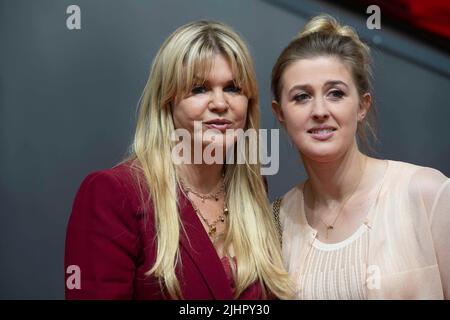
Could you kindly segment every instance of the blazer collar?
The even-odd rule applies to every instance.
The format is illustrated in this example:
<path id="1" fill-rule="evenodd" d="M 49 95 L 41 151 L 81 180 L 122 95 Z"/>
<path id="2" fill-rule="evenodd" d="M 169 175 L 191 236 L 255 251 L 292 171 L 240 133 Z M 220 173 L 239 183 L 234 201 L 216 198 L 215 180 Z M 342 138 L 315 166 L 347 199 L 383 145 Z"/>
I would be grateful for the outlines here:
<path id="1" fill-rule="evenodd" d="M 221 261 L 216 251 L 190 201 L 182 191 L 178 188 L 179 200 L 179 210 L 182 222 L 186 232 L 181 231 L 180 238 L 181 244 L 192 259 L 192 260 L 199 270 L 212 293 L 215 299 L 220 300 L 233 300 L 233 294 L 228 279 L 226 275 Z"/>

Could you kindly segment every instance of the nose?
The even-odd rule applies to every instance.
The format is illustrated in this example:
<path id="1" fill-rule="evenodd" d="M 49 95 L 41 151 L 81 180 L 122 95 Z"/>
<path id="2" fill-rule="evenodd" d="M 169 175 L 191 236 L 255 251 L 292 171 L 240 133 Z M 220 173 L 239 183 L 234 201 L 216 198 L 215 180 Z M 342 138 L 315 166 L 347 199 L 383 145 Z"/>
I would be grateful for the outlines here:
<path id="1" fill-rule="evenodd" d="M 325 102 L 321 99 L 315 99 L 313 103 L 312 112 L 312 116 L 314 120 L 322 122 L 323 121 L 329 118 L 329 111 L 327 107 Z"/>
<path id="2" fill-rule="evenodd" d="M 222 113 L 227 110 L 229 106 L 223 91 L 218 89 L 219 90 L 214 90 L 212 93 L 211 99 L 208 106 L 210 110 L 218 113 Z"/>

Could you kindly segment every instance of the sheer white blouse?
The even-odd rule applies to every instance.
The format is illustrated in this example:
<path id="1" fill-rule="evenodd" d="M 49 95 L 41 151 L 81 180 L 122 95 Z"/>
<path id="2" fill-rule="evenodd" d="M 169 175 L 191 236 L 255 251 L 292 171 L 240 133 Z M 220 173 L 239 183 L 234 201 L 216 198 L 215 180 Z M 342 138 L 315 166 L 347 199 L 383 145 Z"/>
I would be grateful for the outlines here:
<path id="1" fill-rule="evenodd" d="M 363 275 L 362 284 L 363 292 L 357 293 L 356 298 L 381 299 L 450 299 L 450 180 L 437 170 L 396 161 L 388 161 L 388 166 L 376 201 L 371 208 L 365 221 L 367 241 L 367 248 L 363 248 L 353 266 L 360 268 L 364 266 L 356 276 Z M 313 286 L 316 295 L 311 295 L 311 287 L 305 284 L 305 276 L 314 277 L 313 270 L 320 272 L 320 265 L 312 266 L 311 255 L 318 249 L 316 236 L 317 232 L 308 225 L 303 206 L 303 183 L 284 194 L 280 209 L 280 220 L 283 233 L 282 238 L 283 244 L 282 249 L 285 265 L 297 287 L 297 298 L 329 298 L 331 292 L 322 292 L 331 288 L 335 294 L 352 287 L 351 283 L 336 282 L 334 288 L 322 278 L 322 289 Z M 349 292 L 350 296 L 345 298 L 355 296 L 355 292 Z M 357 286 L 356 290 L 362 286 L 355 282 Z"/>

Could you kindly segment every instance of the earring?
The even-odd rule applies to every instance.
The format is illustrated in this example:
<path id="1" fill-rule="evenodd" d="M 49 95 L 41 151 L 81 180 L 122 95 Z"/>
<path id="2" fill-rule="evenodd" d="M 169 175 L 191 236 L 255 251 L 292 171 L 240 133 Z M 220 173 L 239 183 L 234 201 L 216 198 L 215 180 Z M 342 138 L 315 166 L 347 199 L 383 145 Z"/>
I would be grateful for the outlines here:
<path id="1" fill-rule="evenodd" d="M 366 114 L 365 113 L 361 113 L 363 114 L 360 114 L 360 119 L 357 121 L 362 122 L 360 121 L 364 120 Z"/>

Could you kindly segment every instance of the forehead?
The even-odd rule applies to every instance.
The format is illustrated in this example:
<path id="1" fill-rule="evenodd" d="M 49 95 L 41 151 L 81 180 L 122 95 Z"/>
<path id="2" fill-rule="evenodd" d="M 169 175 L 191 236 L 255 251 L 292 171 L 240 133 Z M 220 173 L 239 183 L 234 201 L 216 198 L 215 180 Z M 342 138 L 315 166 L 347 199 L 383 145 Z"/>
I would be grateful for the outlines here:
<path id="1" fill-rule="evenodd" d="M 183 88 L 189 91 L 191 86 L 194 85 L 215 79 L 217 80 L 221 79 L 234 80 L 241 80 L 241 75 L 235 61 L 230 61 L 230 58 L 222 53 L 211 53 L 211 54 L 202 56 L 202 57 L 197 56 L 185 64 L 181 73 L 182 81 L 185 85 Z"/>
<path id="2" fill-rule="evenodd" d="M 230 63 L 228 61 L 222 54 L 216 54 L 211 60 L 209 69 L 206 73 L 202 70 L 196 74 L 196 78 L 197 77 L 207 76 L 205 80 L 217 79 L 218 80 L 229 80 L 234 78 Z"/>
<path id="3" fill-rule="evenodd" d="M 301 84 L 302 85 L 321 86 L 330 80 L 338 80 L 343 81 L 348 84 L 353 84 L 353 81 L 351 73 L 349 69 L 339 58 L 333 57 L 325 57 L 318 57 L 307 59 L 301 59 L 294 62 L 286 68 L 282 78 L 283 84 L 283 89 L 289 90 L 290 87 Z"/>
<path id="4" fill-rule="evenodd" d="M 249 87 L 247 79 L 243 71 L 243 67 L 232 57 L 220 52 L 208 52 L 201 54 L 193 54 L 184 62 L 181 70 L 176 74 L 175 79 L 176 87 L 173 99 L 181 99 L 192 90 L 193 87 L 207 82 L 211 84 L 223 83 L 231 81 L 243 89 L 243 93 L 250 97 L 252 93 Z"/>

